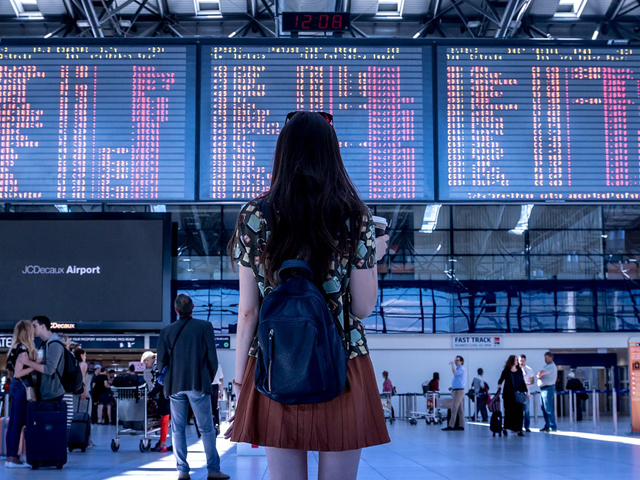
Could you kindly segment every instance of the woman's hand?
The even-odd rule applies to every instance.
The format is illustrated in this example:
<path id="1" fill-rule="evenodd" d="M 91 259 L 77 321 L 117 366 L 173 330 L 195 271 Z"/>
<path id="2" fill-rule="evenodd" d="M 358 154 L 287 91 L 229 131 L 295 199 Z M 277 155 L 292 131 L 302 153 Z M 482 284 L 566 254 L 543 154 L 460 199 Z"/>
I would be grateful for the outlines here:
<path id="1" fill-rule="evenodd" d="M 376 259 L 378 262 L 386 255 L 388 248 L 389 235 L 386 234 L 375 239 L 376 243 Z"/>
<path id="2" fill-rule="evenodd" d="M 233 416 L 229 418 L 228 423 L 230 424 L 229 428 L 225 431 L 224 436 L 224 438 L 228 440 L 231 436 L 233 431 L 233 422 L 235 419 L 235 415 L 233 415 Z"/>

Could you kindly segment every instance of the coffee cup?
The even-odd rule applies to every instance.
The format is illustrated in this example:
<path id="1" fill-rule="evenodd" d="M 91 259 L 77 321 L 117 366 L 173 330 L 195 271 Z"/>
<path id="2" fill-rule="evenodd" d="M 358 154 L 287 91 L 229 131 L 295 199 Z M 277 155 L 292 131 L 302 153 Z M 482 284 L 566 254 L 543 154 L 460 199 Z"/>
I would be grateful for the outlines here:
<path id="1" fill-rule="evenodd" d="M 374 224 L 376 237 L 380 237 L 384 235 L 389 224 L 386 218 L 378 216 L 372 216 L 372 219 Z"/>

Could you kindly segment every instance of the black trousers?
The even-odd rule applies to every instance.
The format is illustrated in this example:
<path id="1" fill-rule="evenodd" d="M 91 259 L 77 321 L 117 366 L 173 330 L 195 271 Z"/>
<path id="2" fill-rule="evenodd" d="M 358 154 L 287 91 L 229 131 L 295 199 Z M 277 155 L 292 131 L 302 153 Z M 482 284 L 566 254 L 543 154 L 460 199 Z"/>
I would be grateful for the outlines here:
<path id="1" fill-rule="evenodd" d="M 217 385 L 213 385 L 213 393 L 211 397 L 212 409 L 214 421 L 214 425 L 220 425 L 220 414 L 218 404 L 219 388 L 220 388 L 219 384 L 215 384 Z"/>

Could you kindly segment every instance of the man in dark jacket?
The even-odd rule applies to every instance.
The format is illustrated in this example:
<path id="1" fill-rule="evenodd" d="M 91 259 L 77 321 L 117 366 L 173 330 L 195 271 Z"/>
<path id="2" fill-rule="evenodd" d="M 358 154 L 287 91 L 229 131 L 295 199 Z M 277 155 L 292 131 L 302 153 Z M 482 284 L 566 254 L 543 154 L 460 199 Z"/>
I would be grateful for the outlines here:
<path id="1" fill-rule="evenodd" d="M 231 478 L 220 471 L 220 459 L 215 446 L 216 438 L 211 407 L 212 383 L 218 364 L 213 327 L 210 323 L 192 318 L 193 302 L 189 295 L 181 294 L 175 299 L 174 308 L 179 317 L 178 321 L 164 328 L 160 334 L 158 346 L 158 368 L 161 373 L 166 368 L 164 379 L 164 392 L 170 399 L 173 449 L 180 480 L 190 480 L 187 457 L 186 429 L 189 403 L 194 413 L 201 432 L 207 461 L 208 479 L 226 479 Z"/>
<path id="2" fill-rule="evenodd" d="M 576 421 L 582 421 L 583 417 L 582 408 L 583 400 L 588 399 L 588 394 L 584 393 L 584 386 L 580 379 L 576 378 L 574 372 L 569 372 L 567 376 L 568 376 L 568 380 L 566 385 L 566 389 L 570 391 L 577 391 L 582 393 L 575 393 L 576 411 L 577 415 L 576 416 Z"/>

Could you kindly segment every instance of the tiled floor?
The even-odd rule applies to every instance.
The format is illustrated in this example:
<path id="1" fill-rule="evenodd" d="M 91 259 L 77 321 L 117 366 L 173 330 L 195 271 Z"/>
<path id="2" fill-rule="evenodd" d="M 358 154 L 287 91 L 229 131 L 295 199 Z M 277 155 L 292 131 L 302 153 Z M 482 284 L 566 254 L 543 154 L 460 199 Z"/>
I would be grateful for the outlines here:
<path id="1" fill-rule="evenodd" d="M 358 480 L 464 480 L 640 480 L 640 439 L 622 436 L 618 438 L 605 436 L 586 438 L 579 438 L 567 433 L 551 434 L 533 433 L 522 439 L 512 435 L 507 438 L 493 438 L 485 425 L 468 424 L 465 432 L 443 432 L 437 426 L 427 426 L 423 423 L 413 426 L 403 422 L 396 422 L 390 428 L 392 444 L 368 449 L 363 452 Z M 94 427 L 96 447 L 85 453 L 73 452 L 64 470 L 0 470 L 1 480 L 140 480 L 151 477 L 155 480 L 176 480 L 175 463 L 172 454 L 142 453 L 138 451 L 139 438 L 123 438 L 119 453 L 110 452 L 110 442 L 113 432 L 109 427 Z M 218 446 L 222 459 L 222 470 L 240 480 L 269 479 L 265 457 L 240 457 L 236 455 L 236 446 L 220 438 Z M 203 480 L 206 476 L 203 447 L 193 435 L 189 458 L 193 480 Z M 317 473 L 317 456 L 310 453 L 309 463 L 310 479 Z"/>

